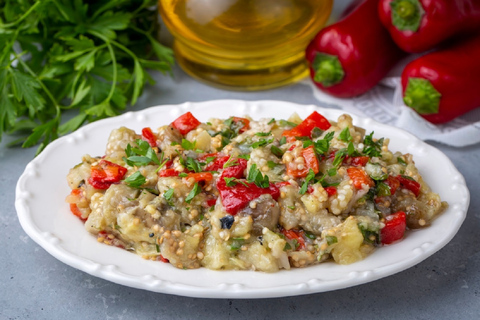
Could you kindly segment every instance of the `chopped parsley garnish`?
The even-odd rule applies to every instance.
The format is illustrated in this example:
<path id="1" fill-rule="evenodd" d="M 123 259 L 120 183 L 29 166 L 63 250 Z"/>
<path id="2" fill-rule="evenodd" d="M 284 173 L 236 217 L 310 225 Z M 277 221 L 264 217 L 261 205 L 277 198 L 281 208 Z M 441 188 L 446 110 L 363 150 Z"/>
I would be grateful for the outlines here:
<path id="1" fill-rule="evenodd" d="M 397 162 L 403 165 L 407 165 L 407 163 L 402 159 L 404 158 L 398 157 L 397 158 Z"/>
<path id="2" fill-rule="evenodd" d="M 347 126 L 341 131 L 338 137 L 341 141 L 347 142 L 352 141 L 352 137 L 350 133 L 349 127 Z"/>
<path id="3" fill-rule="evenodd" d="M 374 132 L 372 131 L 370 134 L 365 136 L 364 139 L 364 146 L 363 153 L 368 156 L 373 157 L 381 157 L 381 151 L 383 144 L 384 138 L 379 139 L 376 141 L 373 140 L 373 136 Z"/>
<path id="4" fill-rule="evenodd" d="M 272 169 L 279 165 L 280 164 L 278 164 L 273 161 L 269 161 L 271 160 L 267 161 L 267 166 L 271 169 Z"/>
<path id="5" fill-rule="evenodd" d="M 185 164 L 186 168 L 190 170 L 191 171 L 197 172 L 197 173 L 202 171 L 202 166 L 206 164 L 202 163 L 201 163 L 194 159 L 190 157 L 187 157 Z"/>
<path id="6" fill-rule="evenodd" d="M 280 125 L 280 126 L 285 127 L 283 126 L 296 127 L 297 125 L 298 124 L 285 120 L 281 120 L 279 121 Z"/>
<path id="7" fill-rule="evenodd" d="M 330 131 L 332 132 L 327 133 L 324 138 L 319 140 L 315 141 L 314 146 L 315 152 L 319 155 L 326 154 L 328 151 L 330 147 L 330 141 L 333 139 L 334 135 L 334 131 Z"/>
<path id="8" fill-rule="evenodd" d="M 256 164 L 253 164 L 250 168 L 247 178 L 247 182 L 251 183 L 255 183 L 258 187 L 264 188 L 268 188 L 270 185 L 268 175 L 263 176 L 261 172 L 257 168 Z"/>
<path id="9" fill-rule="evenodd" d="M 275 122 L 275 118 L 273 118 L 266 124 L 271 124 Z"/>
<path id="10" fill-rule="evenodd" d="M 329 236 L 327 235 L 325 239 L 326 239 L 328 245 L 331 245 L 338 242 L 338 240 L 336 236 Z"/>
<path id="11" fill-rule="evenodd" d="M 284 153 L 283 153 L 281 149 L 274 145 L 272 145 L 270 150 L 271 150 L 272 153 L 276 156 L 280 158 L 282 157 Z"/>
<path id="12" fill-rule="evenodd" d="M 250 160 L 250 154 L 242 154 L 244 155 L 239 155 L 238 158 L 241 158 L 247 160 L 247 161 Z"/>
<path id="13" fill-rule="evenodd" d="M 311 133 L 312 138 L 314 139 L 320 137 L 323 133 L 324 131 L 317 127 L 314 127 Z"/>
<path id="14" fill-rule="evenodd" d="M 181 174 L 180 172 L 178 176 L 182 178 L 186 177 L 189 175 L 187 173 L 183 172 L 181 172 Z"/>
<path id="15" fill-rule="evenodd" d="M 209 156 L 211 157 L 206 157 L 205 162 L 206 160 L 206 164 L 208 164 L 215 160 L 217 158 L 213 156 Z"/>
<path id="16" fill-rule="evenodd" d="M 198 195 L 201 191 L 201 187 L 197 184 L 199 183 L 197 181 L 194 185 L 194 186 L 190 192 L 187 196 L 185 200 L 189 205 L 191 201 L 192 201 L 194 197 Z"/>
<path id="17" fill-rule="evenodd" d="M 138 171 L 137 171 L 131 175 L 124 180 L 127 185 L 133 188 L 138 188 L 143 185 L 146 181 L 146 178 Z"/>
<path id="18" fill-rule="evenodd" d="M 286 137 L 285 136 L 281 136 L 283 137 L 279 140 L 279 144 L 280 146 L 286 143 L 287 141 L 286 142 Z"/>
<path id="19" fill-rule="evenodd" d="M 315 178 L 315 174 L 313 170 L 311 169 L 309 169 L 309 171 L 301 188 L 299 191 L 300 194 L 305 194 L 308 188 L 308 183 Z"/>
<path id="20" fill-rule="evenodd" d="M 231 156 L 230 156 L 228 160 L 224 163 L 223 167 L 224 169 L 230 167 L 235 166 L 239 164 L 238 161 Z"/>
<path id="21" fill-rule="evenodd" d="M 260 138 L 260 140 L 256 142 L 251 145 L 252 148 L 256 148 L 261 147 L 273 142 L 273 139 L 271 139 L 267 140 L 262 138 L 261 140 Z"/>
<path id="22" fill-rule="evenodd" d="M 149 164 L 152 162 L 158 165 L 161 164 L 157 156 L 157 154 L 152 148 L 149 143 L 141 139 L 137 139 L 136 143 L 138 147 L 132 147 L 129 143 L 125 149 L 126 157 L 121 158 L 130 166 L 144 166 Z"/>
<path id="23" fill-rule="evenodd" d="M 224 177 L 225 182 L 228 187 L 232 187 L 239 183 L 247 187 L 249 187 L 248 183 L 247 185 L 243 180 L 238 179 L 234 177 Z"/>
<path id="24" fill-rule="evenodd" d="M 192 141 L 190 141 L 186 139 L 182 139 L 181 145 L 184 150 L 195 150 L 196 146 L 196 140 Z"/>
<path id="25" fill-rule="evenodd" d="M 258 132 L 254 134 L 257 136 L 267 136 L 271 135 L 271 131 L 269 132 Z"/>
<path id="26" fill-rule="evenodd" d="M 168 189 L 163 195 L 163 196 L 167 202 L 170 206 L 173 206 L 173 203 L 172 198 L 174 193 L 174 189 L 172 188 Z"/>

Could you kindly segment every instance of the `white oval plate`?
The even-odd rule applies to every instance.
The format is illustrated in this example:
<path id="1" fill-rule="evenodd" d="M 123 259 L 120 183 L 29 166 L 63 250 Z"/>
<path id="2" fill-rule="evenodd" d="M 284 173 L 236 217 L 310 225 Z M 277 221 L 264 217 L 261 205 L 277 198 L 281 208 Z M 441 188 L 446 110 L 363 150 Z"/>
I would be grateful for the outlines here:
<path id="1" fill-rule="evenodd" d="M 343 266 L 328 262 L 315 266 L 270 274 L 250 271 L 214 271 L 203 268 L 194 270 L 179 270 L 168 264 L 145 260 L 136 255 L 121 249 L 98 243 L 95 237 L 88 233 L 80 220 L 70 213 L 65 197 L 70 193 L 65 179 L 69 169 L 81 161 L 83 154 L 98 156 L 103 155 L 110 131 L 121 126 L 126 126 L 139 132 L 144 126 L 155 128 L 169 123 L 186 111 L 191 111 L 202 123 L 213 117 L 224 118 L 249 115 L 256 119 L 269 118 L 286 119 L 295 111 L 304 119 L 314 110 L 335 121 L 342 111 L 277 101 L 257 101 L 219 100 L 205 102 L 158 106 L 95 122 L 53 142 L 36 158 L 28 164 L 16 187 L 16 208 L 21 225 L 27 234 L 47 251 L 62 262 L 95 276 L 124 285 L 159 292 L 184 296 L 214 298 L 260 298 L 290 296 L 334 290 L 361 284 L 400 272 L 419 263 L 447 244 L 457 232 L 466 216 L 469 203 L 469 193 L 463 177 L 443 153 L 402 130 L 352 115 L 355 125 L 366 128 L 369 134 L 373 129 L 375 137 L 389 137 L 391 150 L 411 153 L 420 171 L 427 182 L 449 204 L 449 208 L 426 229 L 408 233 L 404 240 L 394 245 L 380 248 L 364 260 L 347 266 Z"/>

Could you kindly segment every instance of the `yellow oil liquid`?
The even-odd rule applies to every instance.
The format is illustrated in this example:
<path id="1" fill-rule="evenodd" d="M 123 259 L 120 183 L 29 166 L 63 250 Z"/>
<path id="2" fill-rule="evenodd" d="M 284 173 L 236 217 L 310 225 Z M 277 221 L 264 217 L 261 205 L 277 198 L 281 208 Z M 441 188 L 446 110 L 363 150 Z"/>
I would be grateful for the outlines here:
<path id="1" fill-rule="evenodd" d="M 325 24 L 332 10 L 333 0 L 159 0 L 160 15 L 175 39 L 174 46 L 177 62 L 191 76 L 217 86 L 235 90 L 256 90 L 267 89 L 289 84 L 301 79 L 308 74 L 308 67 L 304 57 L 304 51 L 309 42 Z"/>

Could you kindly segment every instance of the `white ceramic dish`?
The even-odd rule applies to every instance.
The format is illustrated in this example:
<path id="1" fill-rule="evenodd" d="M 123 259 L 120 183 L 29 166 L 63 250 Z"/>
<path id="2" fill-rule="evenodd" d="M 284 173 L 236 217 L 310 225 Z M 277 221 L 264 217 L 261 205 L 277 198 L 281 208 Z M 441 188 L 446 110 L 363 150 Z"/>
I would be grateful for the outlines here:
<path id="1" fill-rule="evenodd" d="M 374 137 L 391 137 L 390 149 L 413 153 L 415 161 L 426 181 L 451 206 L 429 227 L 419 231 L 409 232 L 404 240 L 391 246 L 380 248 L 364 260 L 347 266 L 328 263 L 302 269 L 297 269 L 270 274 L 250 271 L 213 271 L 202 268 L 194 270 L 179 270 L 168 264 L 145 260 L 135 254 L 97 242 L 95 237 L 86 232 L 81 221 L 71 214 L 64 199 L 70 193 L 65 178 L 71 167 L 80 162 L 81 157 L 87 153 L 93 156 L 103 155 L 108 136 L 112 129 L 125 126 L 140 132 L 143 127 L 149 126 L 155 128 L 167 124 L 186 111 L 191 111 L 201 122 L 213 117 L 226 118 L 233 115 L 242 116 L 247 114 L 256 119 L 269 118 L 286 119 L 295 111 L 304 119 L 315 109 L 331 120 L 335 120 L 343 111 L 276 101 L 256 101 L 218 100 L 206 102 L 159 106 L 90 124 L 69 135 L 54 141 L 36 158 L 28 164 L 17 184 L 15 204 L 20 222 L 26 233 L 49 253 L 66 264 L 95 276 L 120 284 L 152 291 L 185 296 L 213 298 L 260 298 L 290 296 L 334 290 L 361 284 L 394 274 L 417 264 L 433 254 L 448 243 L 459 229 L 466 215 L 469 203 L 469 193 L 464 179 L 451 162 L 443 153 L 406 132 L 368 119 L 353 116 L 354 124 L 375 132 Z"/>

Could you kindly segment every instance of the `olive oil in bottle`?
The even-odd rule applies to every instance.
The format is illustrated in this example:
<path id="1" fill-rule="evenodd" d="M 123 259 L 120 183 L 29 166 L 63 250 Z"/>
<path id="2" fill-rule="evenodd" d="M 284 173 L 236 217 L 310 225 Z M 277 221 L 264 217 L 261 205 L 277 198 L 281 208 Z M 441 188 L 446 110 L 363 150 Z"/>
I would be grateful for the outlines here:
<path id="1" fill-rule="evenodd" d="M 285 85 L 300 80 L 308 74 L 308 67 L 304 57 L 304 51 L 309 42 L 325 24 L 331 12 L 333 0 L 159 0 L 159 5 L 161 17 L 175 39 L 174 46 L 177 61 L 184 70 L 193 77 L 224 88 L 238 90 L 261 90 Z"/>

